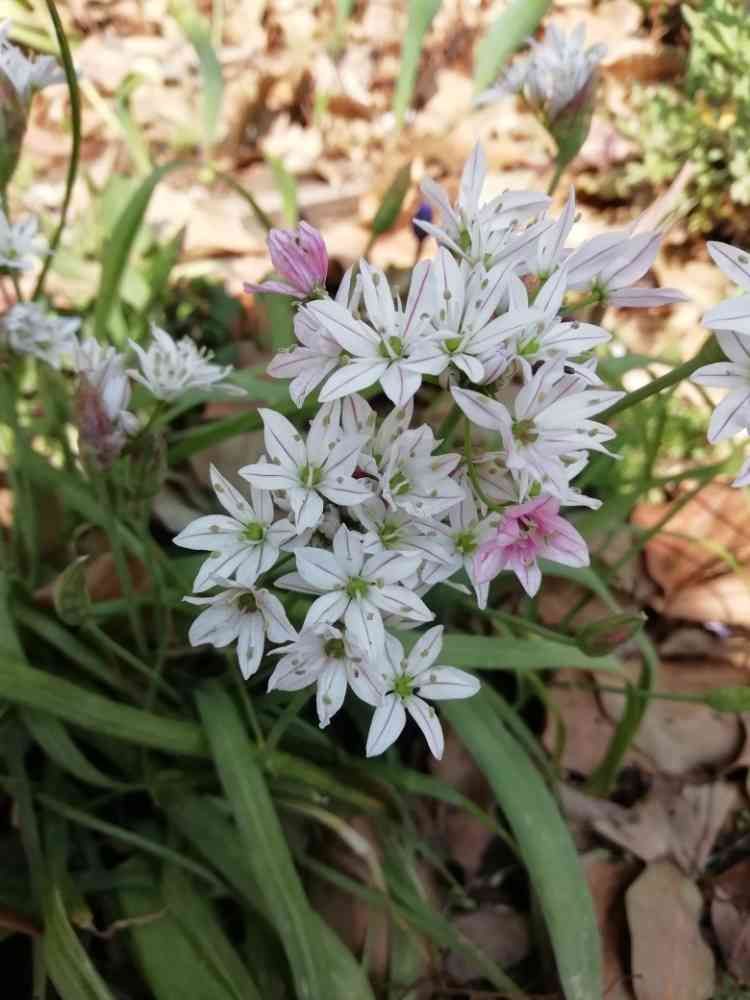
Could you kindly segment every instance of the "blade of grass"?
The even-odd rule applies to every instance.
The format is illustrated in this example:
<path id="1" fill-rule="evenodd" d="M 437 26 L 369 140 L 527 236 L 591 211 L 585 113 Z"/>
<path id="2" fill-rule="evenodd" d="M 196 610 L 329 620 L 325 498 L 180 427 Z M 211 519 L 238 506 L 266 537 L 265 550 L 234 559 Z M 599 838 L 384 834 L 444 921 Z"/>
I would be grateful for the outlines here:
<path id="1" fill-rule="evenodd" d="M 224 978 L 218 975 L 183 932 L 175 916 L 170 912 L 161 891 L 152 885 L 148 888 L 120 888 L 118 897 L 128 923 L 129 936 L 138 963 L 149 988 L 149 995 L 158 1000 L 175 1000 L 182 997 L 204 1000 L 239 1000 Z M 143 862 L 133 859 L 118 868 L 118 872 L 135 877 L 146 876 L 153 882 L 153 875 Z"/>
<path id="2" fill-rule="evenodd" d="M 44 958 L 52 981 L 62 1000 L 114 1000 L 113 995 L 95 968 L 74 931 L 66 915 L 62 893 L 58 886 L 52 884 L 47 893 L 45 908 L 45 932 L 43 940 Z"/>
<path id="3" fill-rule="evenodd" d="M 200 727 L 192 723 L 158 715 L 115 702 L 71 682 L 10 659 L 3 659 L 0 663 L 0 697 L 13 704 L 46 712 L 73 725 L 88 729 L 114 739 L 137 744 L 177 755 L 205 756 L 207 749 L 205 739 Z"/>
<path id="4" fill-rule="evenodd" d="M 397 127 L 401 127 L 412 98 L 417 76 L 424 37 L 441 5 L 441 0 L 409 0 L 407 29 L 402 48 L 399 74 L 394 94 L 393 107 Z"/>
<path id="5" fill-rule="evenodd" d="M 446 662 L 458 667 L 468 667 L 480 670 L 507 670 L 528 671 L 567 668 L 620 673 L 622 669 L 619 660 L 614 656 L 593 657 L 566 643 L 559 643 L 535 636 L 525 639 L 517 639 L 448 633 L 444 636 L 441 662 Z M 402 637 L 405 647 L 411 648 L 419 637 L 417 633 L 406 633 Z"/>
<path id="6" fill-rule="evenodd" d="M 269 913 L 288 955 L 299 1000 L 317 1000 L 321 997 L 341 995 L 332 975 L 332 962 L 356 966 L 350 954 L 334 955 L 330 943 L 326 947 L 318 922 L 310 909 L 257 759 L 248 740 L 237 708 L 226 692 L 215 683 L 200 690 L 197 700 L 219 776 L 232 806 L 242 842 L 255 878 L 261 886 Z M 358 998 L 371 996 L 366 980 L 362 979 Z M 343 952 L 344 946 L 338 941 L 338 950 Z"/>
<path id="7" fill-rule="evenodd" d="M 46 0 L 47 6 L 58 43 L 70 99 L 71 129 L 71 148 L 66 178 L 65 189 L 58 225 L 50 241 L 48 251 L 32 295 L 34 301 L 42 294 L 46 278 L 65 227 L 73 190 L 79 166 L 82 130 L 81 125 L 81 104 L 79 87 L 70 49 L 60 17 L 54 0 Z"/>
<path id="8" fill-rule="evenodd" d="M 513 0 L 494 22 L 485 36 L 478 44 L 475 51 L 474 66 L 474 84 L 475 92 L 480 92 L 486 88 L 494 81 L 503 65 L 509 57 L 528 37 L 532 35 L 551 4 L 551 0 Z"/>
<path id="9" fill-rule="evenodd" d="M 102 820 L 82 810 L 57 800 L 49 795 L 41 793 L 36 796 L 36 800 L 45 808 L 73 823 L 95 831 L 114 840 L 127 844 L 162 860 L 181 867 L 211 884 L 215 888 L 220 888 L 221 884 L 212 872 L 201 864 L 153 839 Z"/>
<path id="10" fill-rule="evenodd" d="M 262 1000 L 258 988 L 222 929 L 212 905 L 177 868 L 166 867 L 162 883 L 163 897 L 183 932 L 208 967 L 212 968 L 217 978 L 222 980 L 237 1000 Z"/>
<path id="11" fill-rule="evenodd" d="M 514 835 L 545 919 L 566 1000 L 593 1000 L 603 995 L 600 941 L 592 903 L 575 846 L 553 796 L 525 753 L 501 722 L 489 700 L 477 697 L 464 701 L 444 702 L 442 710 L 490 782 Z"/>
<path id="12" fill-rule="evenodd" d="M 124 788 L 123 783 L 110 778 L 93 765 L 76 746 L 62 723 L 53 716 L 42 712 L 26 709 L 21 712 L 21 718 L 35 741 L 39 744 L 50 759 L 84 783 L 103 788 Z"/>
<path id="13" fill-rule="evenodd" d="M 297 184 L 295 178 L 287 169 L 284 163 L 280 158 L 273 156 L 267 156 L 266 160 L 272 173 L 275 185 L 282 199 L 282 213 L 284 222 L 288 227 L 293 228 L 297 226 L 299 215 Z"/>
<path id="14" fill-rule="evenodd" d="M 154 191 L 163 178 L 176 169 L 187 165 L 185 161 L 172 161 L 153 170 L 138 188 L 117 220 L 105 244 L 103 262 L 94 311 L 94 335 L 100 340 L 108 340 L 108 323 L 113 308 L 119 297 L 119 291 L 130 253 Z"/>

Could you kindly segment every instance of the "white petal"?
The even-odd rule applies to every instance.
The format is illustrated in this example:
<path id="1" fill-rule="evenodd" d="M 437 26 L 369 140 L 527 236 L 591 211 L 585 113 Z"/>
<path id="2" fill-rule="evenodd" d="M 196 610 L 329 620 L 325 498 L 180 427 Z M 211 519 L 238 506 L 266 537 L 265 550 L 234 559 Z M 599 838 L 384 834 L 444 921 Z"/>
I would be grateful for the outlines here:
<path id="1" fill-rule="evenodd" d="M 373 602 L 365 598 L 350 601 L 344 616 L 346 627 L 357 643 L 375 659 L 382 656 L 385 640 L 385 632 L 381 614 Z"/>
<path id="2" fill-rule="evenodd" d="M 288 491 L 288 495 L 294 516 L 298 534 L 309 528 L 315 528 L 319 524 L 323 514 L 323 502 L 320 496 L 313 490 L 302 487 L 297 487 Z"/>
<path id="3" fill-rule="evenodd" d="M 279 588 L 312 595 L 318 595 L 320 591 L 313 587 L 302 578 L 299 573 L 295 572 L 283 575 L 276 580 L 274 585 Z"/>
<path id="4" fill-rule="evenodd" d="M 505 406 L 497 401 L 473 391 L 454 388 L 451 391 L 454 399 L 464 414 L 477 426 L 496 431 L 510 428 L 511 418 Z"/>
<path id="5" fill-rule="evenodd" d="M 377 707 L 373 714 L 367 738 L 366 753 L 367 757 L 379 755 L 389 748 L 398 738 L 405 726 L 406 716 L 405 710 L 400 699 L 394 695 L 386 695 L 381 706 Z"/>
<path id="6" fill-rule="evenodd" d="M 450 700 L 471 697 L 480 690 L 480 682 L 476 677 L 469 673 L 450 666 L 437 666 L 423 672 L 419 677 L 415 678 L 415 684 L 421 697 L 433 700 Z"/>
<path id="7" fill-rule="evenodd" d="M 215 575 L 231 577 L 246 557 L 247 547 L 243 545 L 236 549 L 212 553 L 202 564 L 193 583 L 193 590 L 198 593 L 209 589 L 215 585 L 214 580 Z"/>
<path id="8" fill-rule="evenodd" d="M 196 646 L 204 644 L 210 644 L 218 648 L 226 646 L 236 638 L 238 629 L 238 617 L 236 609 L 226 604 L 226 603 L 208 607 L 193 621 L 189 630 L 188 637 L 191 645 Z"/>
<path id="9" fill-rule="evenodd" d="M 395 406 L 401 407 L 411 400 L 421 385 L 421 376 L 397 363 L 391 363 L 380 378 L 380 383 L 385 393 Z"/>
<path id="10" fill-rule="evenodd" d="M 297 570 L 305 581 L 320 592 L 342 589 L 346 583 L 347 575 L 345 570 L 332 552 L 317 548 L 304 548 L 296 552 Z M 337 534 L 348 529 L 342 526 Z"/>
<path id="11" fill-rule="evenodd" d="M 368 559 L 363 571 L 364 578 L 373 582 L 378 580 L 388 584 L 403 580 L 414 572 L 418 567 L 420 560 L 414 556 L 407 556 L 397 551 L 380 552 Z"/>
<path id="12" fill-rule="evenodd" d="M 269 678 L 267 690 L 297 691 L 306 687 L 316 681 L 326 661 L 321 656 L 308 658 L 303 657 L 299 652 L 295 650 L 282 658 L 279 662 Z"/>
<path id="13" fill-rule="evenodd" d="M 727 330 L 750 335 L 750 295 L 746 294 L 722 302 L 705 313 L 702 320 L 703 325 L 712 330 Z"/>
<path id="14" fill-rule="evenodd" d="M 339 303 L 329 299 L 311 302 L 309 307 L 315 314 L 321 324 L 345 351 L 354 357 L 377 358 L 380 340 L 376 333 L 364 323 L 356 319 Z"/>
<path id="15" fill-rule="evenodd" d="M 269 409 L 261 408 L 259 412 L 264 422 L 264 436 L 266 451 L 272 459 L 277 459 L 285 469 L 297 469 L 307 463 L 307 454 L 304 442 L 300 433 L 286 418 L 279 413 Z"/>
<path id="16" fill-rule="evenodd" d="M 265 643 L 265 630 L 263 618 L 259 613 L 242 615 L 239 628 L 237 652 L 239 665 L 243 678 L 246 680 L 257 671 L 261 661 Z"/>
<path id="17" fill-rule="evenodd" d="M 333 541 L 333 548 L 335 559 L 343 571 L 343 578 L 358 576 L 362 569 L 364 558 L 362 542 L 363 538 L 362 534 L 350 530 L 343 524 L 337 531 Z"/>
<path id="18" fill-rule="evenodd" d="M 254 512 L 242 494 L 211 464 L 210 469 L 210 481 L 219 501 L 232 517 L 243 525 L 254 519 Z"/>
<path id="19" fill-rule="evenodd" d="M 409 654 L 407 659 L 408 667 L 408 673 L 415 678 L 434 663 L 442 648 L 443 626 L 437 625 L 422 634 Z"/>
<path id="20" fill-rule="evenodd" d="M 441 725 L 434 708 L 417 696 L 412 694 L 406 701 L 406 709 L 422 731 L 429 748 L 434 757 L 438 759 L 442 758 L 444 747 L 444 739 Z"/>
<path id="21" fill-rule="evenodd" d="M 414 620 L 425 622 L 430 621 L 435 617 L 418 595 L 405 587 L 394 585 L 387 585 L 381 588 L 375 587 L 371 588 L 368 594 L 373 604 L 387 613 Z"/>
<path id="22" fill-rule="evenodd" d="M 291 624 L 281 601 L 266 589 L 257 590 L 255 595 L 258 608 L 264 619 L 268 637 L 271 642 L 278 643 L 293 641 L 297 638 L 297 632 Z"/>
<path id="23" fill-rule="evenodd" d="M 189 549 L 203 551 L 217 551 L 236 548 L 245 544 L 242 537 L 243 525 L 233 518 L 225 515 L 209 515 L 200 517 L 193 521 L 173 539 L 174 544 Z"/>
<path id="24" fill-rule="evenodd" d="M 364 361 L 353 361 L 346 364 L 333 373 L 319 393 L 320 402 L 327 402 L 350 395 L 374 384 L 378 381 L 388 368 L 388 362 L 373 360 Z"/>
<path id="25" fill-rule="evenodd" d="M 319 597 L 311 606 L 304 621 L 304 629 L 321 622 L 332 624 L 340 620 L 347 610 L 351 602 L 349 597 L 342 591 L 331 591 Z"/>
<path id="26" fill-rule="evenodd" d="M 296 473 L 286 470 L 282 466 L 269 463 L 262 462 L 248 465 L 239 469 L 239 475 L 256 487 L 263 490 L 288 490 L 298 486 L 299 480 Z"/>
<path id="27" fill-rule="evenodd" d="M 317 680 L 316 705 L 320 728 L 327 727 L 332 717 L 342 706 L 345 698 L 347 687 L 347 678 L 344 666 L 339 661 L 329 662 Z"/>
<path id="28" fill-rule="evenodd" d="M 707 241 L 707 248 L 713 260 L 728 278 L 744 289 L 750 290 L 750 256 L 747 251 L 737 248 L 725 243 L 716 241 Z"/>

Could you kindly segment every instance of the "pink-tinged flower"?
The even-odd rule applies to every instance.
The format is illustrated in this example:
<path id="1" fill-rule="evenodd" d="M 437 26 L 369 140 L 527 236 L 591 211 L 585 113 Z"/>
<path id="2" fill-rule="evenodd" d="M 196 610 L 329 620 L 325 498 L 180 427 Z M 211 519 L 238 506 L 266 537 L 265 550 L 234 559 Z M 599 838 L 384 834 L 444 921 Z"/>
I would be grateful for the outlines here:
<path id="1" fill-rule="evenodd" d="M 541 570 L 537 561 L 542 558 L 574 567 L 581 567 L 590 564 L 586 542 L 570 523 L 559 515 L 559 501 L 551 496 L 543 495 L 535 499 L 510 507 L 506 510 L 494 536 L 480 546 L 475 557 L 475 575 L 478 582 L 488 582 L 506 568 L 515 573 L 528 594 L 534 597 L 541 583 Z"/>
<path id="2" fill-rule="evenodd" d="M 285 294 L 301 300 L 324 291 L 328 267 L 328 255 L 324 241 L 318 230 L 303 221 L 297 230 L 272 229 L 268 238 L 268 245 L 274 268 L 284 281 L 268 281 L 258 285 L 246 284 L 244 290 L 252 292 Z"/>

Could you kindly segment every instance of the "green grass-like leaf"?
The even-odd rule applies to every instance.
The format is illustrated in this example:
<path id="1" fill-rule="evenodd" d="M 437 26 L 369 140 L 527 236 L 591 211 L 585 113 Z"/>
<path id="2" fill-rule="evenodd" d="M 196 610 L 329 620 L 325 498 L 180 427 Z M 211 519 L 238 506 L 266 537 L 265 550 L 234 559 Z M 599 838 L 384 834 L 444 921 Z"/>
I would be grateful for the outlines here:
<path id="1" fill-rule="evenodd" d="M 555 955 L 560 980 L 567 1000 L 599 1000 L 603 995 L 600 941 L 593 906 L 574 843 L 552 795 L 525 753 L 500 720 L 491 702 L 480 695 L 469 700 L 444 702 L 441 709 L 489 780 L 514 835 L 540 905 Z"/>
<path id="2" fill-rule="evenodd" d="M 408 11 L 408 24 L 402 48 L 399 74 L 394 94 L 393 109 L 397 125 L 401 126 L 412 98 L 417 76 L 424 37 L 441 5 L 441 0 L 410 0 Z"/>
<path id="3" fill-rule="evenodd" d="M 513 0 L 492 25 L 486 35 L 476 47 L 474 65 L 474 90 L 480 93 L 494 81 L 503 65 L 509 57 L 535 30 L 551 4 L 551 0 Z"/>

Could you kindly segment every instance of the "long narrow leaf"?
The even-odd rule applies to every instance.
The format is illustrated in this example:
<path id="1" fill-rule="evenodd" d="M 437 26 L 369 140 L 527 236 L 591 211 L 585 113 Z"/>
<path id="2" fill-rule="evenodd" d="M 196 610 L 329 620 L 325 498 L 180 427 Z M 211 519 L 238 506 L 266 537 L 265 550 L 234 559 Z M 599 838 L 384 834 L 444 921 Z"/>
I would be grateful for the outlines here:
<path id="1" fill-rule="evenodd" d="M 107 340 L 109 318 L 119 297 L 119 291 L 132 247 L 143 221 L 154 190 L 164 177 L 177 168 L 186 165 L 180 161 L 174 161 L 157 168 L 143 181 L 119 217 L 106 244 L 105 249 L 94 314 L 94 332 L 96 337 L 101 340 Z"/>
<path id="2" fill-rule="evenodd" d="M 117 739 L 181 755 L 206 756 L 206 745 L 202 730 L 193 723 L 171 719 L 115 702 L 68 681 L 9 659 L 0 660 L 0 696 L 13 704 L 46 712 L 71 724 Z"/>
<path id="3" fill-rule="evenodd" d="M 53 983 L 62 1000 L 114 1000 L 113 995 L 95 968 L 74 931 L 66 914 L 62 894 L 58 886 L 53 885 L 49 888 L 45 908 L 45 931 L 43 945 L 45 962 Z"/>
<path id="4" fill-rule="evenodd" d="M 486 670 L 515 670 L 524 671 L 575 668 L 590 671 L 621 672 L 621 664 L 615 656 L 589 656 L 574 646 L 537 637 L 517 639 L 448 633 L 444 637 L 441 661 L 455 666 Z M 407 634 L 403 637 L 405 646 L 412 646 L 419 635 Z"/>
<path id="5" fill-rule="evenodd" d="M 480 696 L 465 701 L 445 702 L 441 709 L 489 780 L 515 837 L 543 914 L 556 959 L 559 976 L 567 1000 L 598 1000 L 603 996 L 601 950 L 595 914 L 578 856 L 569 831 L 547 786 L 524 752 L 504 727 L 489 701 Z"/>
<path id="6" fill-rule="evenodd" d="M 56 764 L 80 780 L 95 787 L 110 788 L 120 787 L 121 783 L 110 778 L 89 762 L 73 741 L 62 723 L 51 714 L 26 709 L 22 713 L 22 718 L 33 738 Z"/>
<path id="7" fill-rule="evenodd" d="M 311 1000 L 342 995 L 336 982 L 341 967 L 358 969 L 355 962 L 339 941 L 336 950 L 321 932 L 321 924 L 310 909 L 259 764 L 247 738 L 237 708 L 226 692 L 217 685 L 209 685 L 198 694 L 198 705 L 221 781 L 232 806 L 242 842 L 254 876 L 261 888 L 269 913 L 288 955 L 299 1000 Z M 361 976 L 357 996 L 363 1000 L 371 995 L 366 980 Z"/>
<path id="8" fill-rule="evenodd" d="M 393 109 L 397 124 L 400 128 L 411 101 L 416 81 L 422 47 L 425 35 L 441 4 L 441 0 L 410 0 L 408 11 L 408 23 L 402 49 L 400 69 L 394 96 Z"/>
<path id="9" fill-rule="evenodd" d="M 491 26 L 487 34 L 477 46 L 475 53 L 474 76 L 474 86 L 476 91 L 481 91 L 491 84 L 508 58 L 527 37 L 531 36 L 551 4 L 551 0 L 513 0 L 509 5 Z"/>

